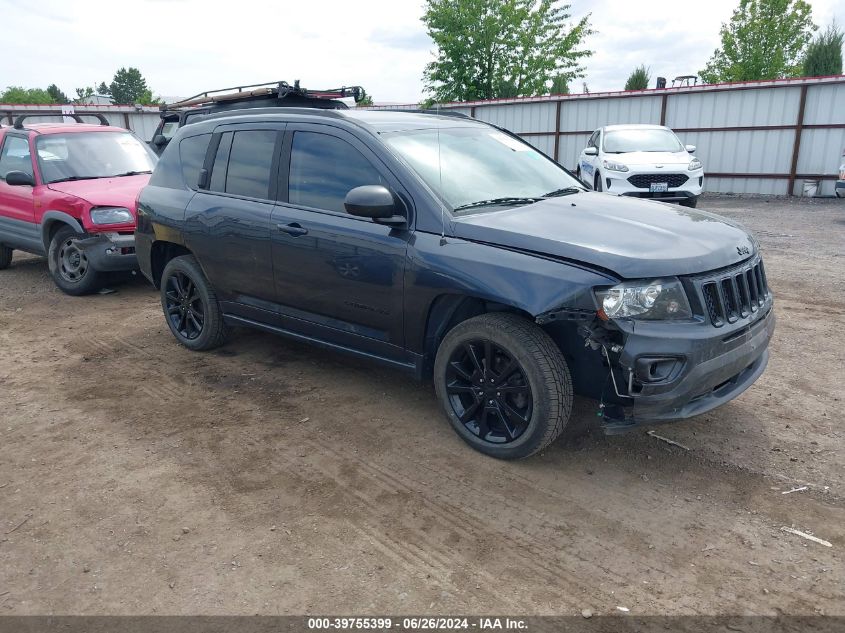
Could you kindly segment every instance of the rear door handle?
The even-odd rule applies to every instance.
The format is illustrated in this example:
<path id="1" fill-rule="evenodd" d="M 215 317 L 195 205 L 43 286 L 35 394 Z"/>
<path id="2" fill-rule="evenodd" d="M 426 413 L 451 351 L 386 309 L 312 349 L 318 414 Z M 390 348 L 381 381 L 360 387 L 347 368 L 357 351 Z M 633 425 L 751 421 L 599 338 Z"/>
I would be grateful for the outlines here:
<path id="1" fill-rule="evenodd" d="M 287 233 L 292 236 L 297 236 L 306 235 L 309 231 L 297 223 L 291 223 L 289 224 L 277 224 L 277 228 L 281 231 Z"/>

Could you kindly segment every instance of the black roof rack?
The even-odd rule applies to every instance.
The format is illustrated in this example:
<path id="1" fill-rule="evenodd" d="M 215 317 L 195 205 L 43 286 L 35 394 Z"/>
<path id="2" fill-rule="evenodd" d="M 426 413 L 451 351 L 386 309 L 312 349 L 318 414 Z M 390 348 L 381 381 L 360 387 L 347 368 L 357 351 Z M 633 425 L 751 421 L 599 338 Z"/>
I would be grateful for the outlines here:
<path id="1" fill-rule="evenodd" d="M 250 108 L 232 109 L 208 112 L 203 112 L 198 115 L 192 120 L 192 124 L 216 118 L 236 116 L 250 116 L 271 114 L 276 115 L 280 114 L 279 109 L 270 107 L 261 107 L 257 108 Z M 316 109 L 304 107 L 291 107 L 285 109 L 285 114 L 300 114 L 335 117 L 343 116 L 332 109 Z"/>
<path id="2" fill-rule="evenodd" d="M 48 116 L 65 116 L 73 118 L 78 123 L 83 123 L 81 116 L 95 117 L 100 121 L 100 125 L 107 126 L 112 125 L 102 113 L 65 113 L 60 110 L 55 111 L 45 110 L 40 110 L 24 114 L 16 117 L 13 125 L 15 129 L 24 129 L 23 122 L 26 118 Z"/>
<path id="3" fill-rule="evenodd" d="M 203 92 L 177 102 L 162 105 L 160 109 L 165 112 L 187 108 L 242 101 L 263 100 L 270 98 L 275 98 L 280 100 L 293 97 L 297 100 L 305 99 L 324 100 L 335 100 L 352 96 L 357 103 L 365 96 L 365 91 L 359 86 L 344 87 L 324 90 L 307 90 L 301 87 L 298 79 L 292 86 L 284 81 L 278 81 L 219 89 Z M 338 102 L 337 107 L 347 107 L 342 102 Z"/>

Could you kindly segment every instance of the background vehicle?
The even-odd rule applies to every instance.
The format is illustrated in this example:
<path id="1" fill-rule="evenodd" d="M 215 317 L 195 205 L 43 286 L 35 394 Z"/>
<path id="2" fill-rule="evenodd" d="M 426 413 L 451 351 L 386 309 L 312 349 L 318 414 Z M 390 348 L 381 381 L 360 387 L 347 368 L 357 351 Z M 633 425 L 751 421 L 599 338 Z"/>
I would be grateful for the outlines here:
<path id="1" fill-rule="evenodd" d="M 835 191 L 836 197 L 841 198 L 845 198 L 845 151 L 843 151 L 842 163 L 840 166 L 838 179 L 835 185 Z"/>
<path id="2" fill-rule="evenodd" d="M 207 91 L 177 102 L 162 106 L 161 121 L 156 131 L 151 144 L 154 151 L 160 155 L 174 134 L 181 126 L 193 122 L 203 115 L 218 112 L 248 108 L 281 107 L 308 107 L 322 109 L 348 109 L 347 104 L 340 100 L 352 97 L 356 103 L 364 97 L 364 90 L 359 86 L 354 86 L 323 90 L 308 90 L 301 88 L 298 80 L 291 85 L 284 81 L 280 81 Z"/>
<path id="3" fill-rule="evenodd" d="M 420 377 L 432 376 L 439 401 L 456 432 L 475 449 L 499 458 L 523 458 L 547 446 L 569 422 L 573 391 L 599 400 L 607 432 L 620 432 L 640 423 L 668 421 L 700 414 L 741 394 L 764 371 L 775 318 L 757 243 L 742 229 L 713 215 L 588 192 L 563 168 L 513 135 L 465 117 L 390 111 L 328 111 L 292 109 L 213 115 L 179 130 L 140 196 L 136 237 L 140 269 L 160 290 L 163 311 L 172 336 L 189 349 L 206 350 L 224 343 L 229 325 L 246 325 L 377 360 Z"/>
<path id="4" fill-rule="evenodd" d="M 14 249 L 47 256 L 54 282 L 65 292 L 75 296 L 98 290 L 104 282 L 106 272 L 132 270 L 137 267 L 134 245 L 135 200 L 139 191 L 147 182 L 157 159 L 147 145 L 122 128 L 112 127 L 102 118 L 102 125 L 78 124 L 24 124 L 25 115 L 17 118 L 14 127 L 0 129 L 0 269 L 9 267 Z"/>
<path id="5" fill-rule="evenodd" d="M 704 174 L 701 161 L 693 155 L 696 148 L 690 145 L 684 146 L 673 132 L 667 127 L 655 125 L 610 125 L 598 129 L 592 134 L 580 156 L 576 173 L 579 179 L 588 184 L 595 190 L 620 195 L 656 199 L 666 202 L 678 202 L 684 206 L 695 207 L 702 191 Z"/>

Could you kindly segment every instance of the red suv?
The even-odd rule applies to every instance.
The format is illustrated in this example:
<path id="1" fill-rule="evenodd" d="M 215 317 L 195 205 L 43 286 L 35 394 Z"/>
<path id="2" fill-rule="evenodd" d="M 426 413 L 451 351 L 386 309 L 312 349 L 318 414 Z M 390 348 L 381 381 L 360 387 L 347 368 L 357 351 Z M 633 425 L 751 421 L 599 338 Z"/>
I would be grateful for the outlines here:
<path id="1" fill-rule="evenodd" d="M 66 293 L 74 295 L 90 294 L 103 286 L 107 272 L 137 269 L 134 240 L 136 196 L 147 183 L 157 158 L 147 145 L 125 129 L 110 126 L 103 116 L 100 125 L 56 123 L 24 124 L 25 115 L 15 121 L 14 127 L 0 128 L 0 270 L 10 266 L 14 249 L 47 256 L 50 270 L 57 285 Z"/>

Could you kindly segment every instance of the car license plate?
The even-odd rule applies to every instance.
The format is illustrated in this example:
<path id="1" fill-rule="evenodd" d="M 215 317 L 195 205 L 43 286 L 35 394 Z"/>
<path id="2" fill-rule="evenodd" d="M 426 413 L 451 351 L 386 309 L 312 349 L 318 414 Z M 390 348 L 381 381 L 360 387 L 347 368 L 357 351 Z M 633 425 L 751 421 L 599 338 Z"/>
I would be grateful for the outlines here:
<path id="1" fill-rule="evenodd" d="M 657 192 L 668 192 L 668 183 L 650 183 L 650 192 L 654 193 Z"/>

